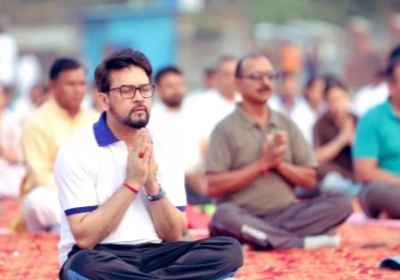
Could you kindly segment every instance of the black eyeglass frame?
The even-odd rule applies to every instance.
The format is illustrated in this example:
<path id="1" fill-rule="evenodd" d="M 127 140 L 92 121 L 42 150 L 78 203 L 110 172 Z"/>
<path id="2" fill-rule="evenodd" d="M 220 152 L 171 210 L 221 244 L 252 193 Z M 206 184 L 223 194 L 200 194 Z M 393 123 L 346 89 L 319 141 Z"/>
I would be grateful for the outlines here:
<path id="1" fill-rule="evenodd" d="M 112 88 L 109 90 L 109 94 L 111 91 L 118 90 L 119 92 L 121 97 L 125 99 L 131 99 L 135 97 L 138 90 L 143 99 L 144 98 L 150 98 L 154 96 L 155 90 L 155 85 L 151 84 L 145 84 L 147 85 L 142 85 L 138 87 L 131 85 L 123 85 L 119 87 Z M 149 95 L 143 95 L 142 91 L 143 89 L 143 87 L 150 87 L 150 90 L 151 94 Z M 131 90 L 129 96 L 127 94 L 123 94 L 122 89 L 124 89 L 125 88 L 130 88 Z"/>
<path id="2" fill-rule="evenodd" d="M 246 75 L 242 75 L 238 77 L 241 79 L 249 79 L 253 81 L 259 82 L 263 80 L 264 78 L 268 78 L 268 80 L 272 81 L 276 81 L 278 80 L 280 75 L 279 74 L 278 72 L 270 72 L 268 73 L 254 73 Z"/>

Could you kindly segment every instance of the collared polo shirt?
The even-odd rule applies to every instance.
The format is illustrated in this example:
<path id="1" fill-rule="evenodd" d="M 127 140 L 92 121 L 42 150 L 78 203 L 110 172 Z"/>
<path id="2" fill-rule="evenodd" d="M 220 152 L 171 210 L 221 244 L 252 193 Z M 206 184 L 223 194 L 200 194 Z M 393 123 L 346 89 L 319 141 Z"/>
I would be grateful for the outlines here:
<path id="1" fill-rule="evenodd" d="M 353 149 L 353 157 L 355 160 L 360 159 L 372 159 L 376 160 L 379 167 L 390 172 L 400 176 L 400 142 L 399 138 L 400 132 L 400 117 L 395 112 L 392 107 L 390 100 L 387 101 L 375 107 L 366 113 L 360 120 L 357 129 L 355 143 Z"/>
<path id="2" fill-rule="evenodd" d="M 260 128 L 257 122 L 245 113 L 240 104 L 234 112 L 221 121 L 216 127 L 212 134 L 206 161 L 206 170 L 210 173 L 222 173 L 240 169 L 252 163 L 260 158 L 267 134 L 274 133 L 281 131 L 286 131 L 288 141 L 287 148 L 284 155 L 284 160 L 289 163 L 300 166 L 316 167 L 317 163 L 312 150 L 297 126 L 289 119 L 280 113 L 270 110 L 270 116 L 269 123 L 265 129 Z M 275 171 L 272 170 L 267 173 L 259 176 L 246 186 L 232 193 L 217 198 L 217 203 L 232 203 L 238 206 L 252 211 L 263 210 L 263 211 L 283 209 L 295 201 L 294 186 Z"/>
<path id="3" fill-rule="evenodd" d="M 54 177 L 59 193 L 60 202 L 63 213 L 61 223 L 59 250 L 59 260 L 62 265 L 65 261 L 68 254 L 75 242 L 68 223 L 67 216 L 75 214 L 93 211 L 110 199 L 110 198 L 126 180 L 126 165 L 128 153 L 126 143 L 117 139 L 106 124 L 106 113 L 103 113 L 97 123 L 87 129 L 80 131 L 69 139 L 61 148 L 58 154 L 54 171 Z M 105 244 L 138 244 L 150 242 L 156 243 L 162 241 L 157 234 L 150 214 L 149 203 L 143 187 L 129 207 L 116 229 L 100 243 Z M 158 166 L 158 179 L 170 202 L 182 211 L 186 210 L 186 197 L 184 185 L 184 172 L 170 163 L 163 156 L 163 150 L 156 138 L 152 137 L 155 161 Z"/>

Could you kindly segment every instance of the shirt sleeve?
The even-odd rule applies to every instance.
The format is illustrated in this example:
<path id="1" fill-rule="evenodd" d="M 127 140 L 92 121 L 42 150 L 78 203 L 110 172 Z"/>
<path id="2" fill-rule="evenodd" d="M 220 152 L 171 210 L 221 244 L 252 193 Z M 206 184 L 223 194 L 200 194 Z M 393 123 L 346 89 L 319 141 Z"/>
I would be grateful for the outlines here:
<path id="1" fill-rule="evenodd" d="M 358 159 L 365 158 L 378 159 L 380 151 L 379 146 L 377 126 L 374 124 L 373 119 L 371 114 L 367 114 L 359 120 L 356 130 L 356 135 L 354 144 L 352 148 L 353 158 Z"/>
<path id="2" fill-rule="evenodd" d="M 56 160 L 54 168 L 54 178 L 59 194 L 61 207 L 66 216 L 82 213 L 90 212 L 94 210 L 98 207 L 97 197 L 95 189 L 95 175 L 93 171 L 90 167 L 90 162 L 82 157 L 78 159 L 74 152 L 72 152 L 67 149 L 61 148 Z"/>
<path id="3" fill-rule="evenodd" d="M 232 163 L 232 154 L 230 148 L 229 137 L 224 131 L 222 126 L 218 125 L 214 130 L 211 135 L 210 141 L 206 158 L 206 172 L 213 173 L 220 173 L 229 171 L 231 167 Z"/>
<path id="4" fill-rule="evenodd" d="M 182 158 L 179 155 L 175 158 L 166 158 L 163 148 L 157 140 L 154 140 L 153 144 L 155 145 L 155 159 L 157 166 L 156 175 L 159 183 L 165 192 L 167 197 L 172 204 L 178 209 L 183 212 L 186 211 L 187 200 L 186 198 L 185 181 L 184 166 Z"/>
<path id="5" fill-rule="evenodd" d="M 53 178 L 53 157 L 49 148 L 49 141 L 48 137 L 44 128 L 38 125 L 34 122 L 27 121 L 23 128 L 22 137 L 22 147 L 25 158 L 25 160 L 29 173 L 32 175 L 35 186 L 42 186 L 56 188 Z"/>
<path id="6" fill-rule="evenodd" d="M 295 123 L 288 119 L 289 125 L 288 133 L 287 137 L 288 137 L 287 141 L 289 142 L 290 148 L 292 155 L 292 160 L 294 165 L 309 167 L 317 167 L 318 165 L 313 151 L 310 145 L 306 140 L 302 133 Z"/>

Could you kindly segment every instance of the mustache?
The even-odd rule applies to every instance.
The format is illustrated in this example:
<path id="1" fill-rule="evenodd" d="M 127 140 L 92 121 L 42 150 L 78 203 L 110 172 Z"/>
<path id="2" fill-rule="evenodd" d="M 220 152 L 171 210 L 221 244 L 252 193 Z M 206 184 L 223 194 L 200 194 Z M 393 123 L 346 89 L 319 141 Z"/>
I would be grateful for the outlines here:
<path id="1" fill-rule="evenodd" d="M 145 105 L 141 104 L 135 106 L 130 110 L 129 114 L 132 114 L 135 110 L 141 108 L 139 109 L 143 109 L 147 114 L 148 112 L 147 107 Z"/>
<path id="2" fill-rule="evenodd" d="M 258 90 L 259 92 L 266 91 L 271 91 L 271 88 L 268 86 L 262 86 L 264 87 L 260 87 Z"/>

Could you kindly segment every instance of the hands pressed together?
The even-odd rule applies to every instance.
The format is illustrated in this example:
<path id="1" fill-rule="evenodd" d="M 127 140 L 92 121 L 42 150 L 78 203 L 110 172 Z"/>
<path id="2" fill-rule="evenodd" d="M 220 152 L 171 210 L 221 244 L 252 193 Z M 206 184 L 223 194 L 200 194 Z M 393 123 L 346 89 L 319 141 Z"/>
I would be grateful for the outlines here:
<path id="1" fill-rule="evenodd" d="M 128 148 L 129 149 L 126 168 L 127 172 L 126 183 L 133 187 L 139 191 L 144 185 L 147 193 L 152 195 L 158 193 L 160 190 L 156 180 L 156 164 L 154 160 L 153 147 L 150 135 L 147 129 L 140 129 L 137 134 L 133 146 Z"/>
<path id="2" fill-rule="evenodd" d="M 282 161 L 286 149 L 287 143 L 287 135 L 285 131 L 281 131 L 274 134 L 268 134 L 266 137 L 262 152 L 261 158 L 260 159 L 261 171 L 266 172 L 271 169 L 277 168 Z"/>
<path id="3" fill-rule="evenodd" d="M 340 128 L 340 132 L 338 136 L 339 141 L 340 141 L 343 146 L 352 145 L 354 141 L 355 131 L 355 123 L 353 118 L 349 116 L 346 119 L 342 124 Z"/>

